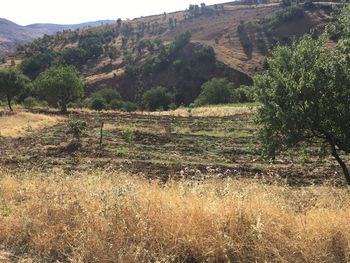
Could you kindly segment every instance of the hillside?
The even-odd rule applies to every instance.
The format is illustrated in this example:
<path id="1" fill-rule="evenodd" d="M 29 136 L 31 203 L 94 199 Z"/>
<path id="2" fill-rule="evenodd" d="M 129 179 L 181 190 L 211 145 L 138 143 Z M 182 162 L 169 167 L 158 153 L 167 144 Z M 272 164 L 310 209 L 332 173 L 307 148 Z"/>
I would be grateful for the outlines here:
<path id="1" fill-rule="evenodd" d="M 63 62 L 77 66 L 85 80 L 88 94 L 102 86 L 109 86 L 119 91 L 124 99 L 139 102 L 144 91 L 154 86 L 161 85 L 170 90 L 175 88 L 177 92 L 176 105 L 191 103 L 199 94 L 201 85 L 213 77 L 226 77 L 237 85 L 251 85 L 253 76 L 263 69 L 265 57 L 277 43 L 288 44 L 292 39 L 310 32 L 318 34 L 324 31 L 324 27 L 331 19 L 332 7 L 318 4 L 283 7 L 278 3 L 271 3 L 251 5 L 240 2 L 231 2 L 226 4 L 211 6 L 191 6 L 188 10 L 140 18 L 107 25 L 62 32 L 35 41 L 31 44 L 20 47 L 14 60 L 18 63 L 22 62 L 22 70 L 33 79 L 50 65 Z M 182 39 L 187 33 L 191 33 L 189 39 Z"/>
<path id="2" fill-rule="evenodd" d="M 16 46 L 30 42 L 37 38 L 41 37 L 46 34 L 49 35 L 55 34 L 57 32 L 65 30 L 72 30 L 86 27 L 91 26 L 97 26 L 102 24 L 115 23 L 115 21 L 111 20 L 105 20 L 85 23 L 73 25 L 45 24 L 34 24 L 26 26 L 21 26 L 8 20 L 0 18 L 0 56 L 12 53 L 16 50 Z"/>

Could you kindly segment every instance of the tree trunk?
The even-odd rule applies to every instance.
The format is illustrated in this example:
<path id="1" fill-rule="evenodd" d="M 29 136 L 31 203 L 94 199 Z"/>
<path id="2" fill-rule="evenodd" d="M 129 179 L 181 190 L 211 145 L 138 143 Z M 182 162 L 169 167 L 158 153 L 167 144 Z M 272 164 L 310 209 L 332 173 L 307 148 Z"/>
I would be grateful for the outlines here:
<path id="1" fill-rule="evenodd" d="M 103 132 L 104 122 L 101 123 L 100 132 L 100 147 L 102 147 L 103 139 Z"/>
<path id="2" fill-rule="evenodd" d="M 11 112 L 12 111 L 13 111 L 11 104 L 11 99 L 8 95 L 7 97 L 8 106 Z"/>
<path id="3" fill-rule="evenodd" d="M 331 153 L 333 157 L 334 157 L 341 167 L 346 180 L 348 185 L 350 185 L 350 176 L 349 171 L 346 164 L 340 157 L 337 152 L 335 144 L 333 140 L 330 141 L 331 149 L 332 153 Z"/>
<path id="4" fill-rule="evenodd" d="M 62 103 L 61 106 L 61 112 L 65 114 L 67 113 L 67 107 L 66 103 Z"/>

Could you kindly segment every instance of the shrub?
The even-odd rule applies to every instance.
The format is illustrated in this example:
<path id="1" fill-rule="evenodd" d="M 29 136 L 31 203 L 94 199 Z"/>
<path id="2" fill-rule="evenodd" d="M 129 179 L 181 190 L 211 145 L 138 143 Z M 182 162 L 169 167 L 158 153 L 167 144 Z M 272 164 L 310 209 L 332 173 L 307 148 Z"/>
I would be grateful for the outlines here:
<path id="1" fill-rule="evenodd" d="M 194 104 L 197 106 L 212 104 L 223 104 L 232 102 L 231 99 L 231 93 L 233 89 L 233 84 L 226 79 L 224 78 L 214 78 L 203 84 L 201 88 L 203 90 L 202 91 L 197 99 L 196 99 Z"/>
<path id="2" fill-rule="evenodd" d="M 124 140 L 128 143 L 132 143 L 134 139 L 134 133 L 132 129 L 128 127 L 124 129 L 123 130 L 122 132 Z"/>
<path id="3" fill-rule="evenodd" d="M 120 100 L 116 99 L 112 100 L 110 104 L 110 108 L 114 110 L 122 110 L 124 106 L 124 102 Z"/>
<path id="4" fill-rule="evenodd" d="M 254 100 L 254 91 L 253 87 L 245 86 L 240 86 L 239 88 L 235 89 L 232 90 L 231 94 L 231 98 L 232 102 L 238 102 L 242 103 L 247 102 L 253 102 Z"/>
<path id="5" fill-rule="evenodd" d="M 151 89 L 145 92 L 142 97 L 142 101 L 146 108 L 150 110 L 150 111 L 154 111 L 159 109 L 168 110 L 170 104 L 172 100 L 172 94 L 168 92 L 167 92 L 165 88 L 161 86 L 159 86 Z"/>
<path id="6" fill-rule="evenodd" d="M 31 109 L 37 105 L 37 100 L 35 98 L 31 97 L 26 97 L 28 98 L 25 98 L 23 102 L 23 106 L 27 109 Z"/>
<path id="7" fill-rule="evenodd" d="M 114 100 L 122 100 L 121 95 L 115 90 L 111 88 L 104 88 L 96 92 L 91 95 L 92 98 L 97 97 L 102 97 L 105 101 L 108 105 L 109 104 Z"/>
<path id="8" fill-rule="evenodd" d="M 108 104 L 107 104 L 105 99 L 101 96 L 96 96 L 92 98 L 90 104 L 90 108 L 94 110 L 100 111 L 108 108 Z"/>
<path id="9" fill-rule="evenodd" d="M 300 18 L 304 16 L 304 11 L 302 7 L 296 5 L 292 5 L 284 8 L 281 10 L 276 11 L 274 14 L 263 19 L 262 18 L 263 23 L 267 23 L 266 27 L 269 28 L 276 26 L 277 26 L 282 23 L 294 20 Z"/>
<path id="10" fill-rule="evenodd" d="M 133 112 L 137 110 L 138 108 L 136 104 L 128 101 L 129 102 L 124 102 L 123 109 L 124 110 L 128 112 Z"/>
<path id="11" fill-rule="evenodd" d="M 70 131 L 77 140 L 80 140 L 81 137 L 86 130 L 88 125 L 86 121 L 72 118 L 71 117 L 68 123 L 69 127 L 70 127 Z"/>

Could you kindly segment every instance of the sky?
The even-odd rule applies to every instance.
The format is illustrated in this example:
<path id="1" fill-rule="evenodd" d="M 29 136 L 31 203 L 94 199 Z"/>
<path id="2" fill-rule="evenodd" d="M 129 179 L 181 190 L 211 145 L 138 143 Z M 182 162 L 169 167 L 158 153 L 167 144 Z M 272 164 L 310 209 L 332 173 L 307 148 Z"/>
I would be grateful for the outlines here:
<path id="1" fill-rule="evenodd" d="M 0 11 L 0 18 L 4 18 L 21 25 L 25 25 L 37 23 L 73 24 L 98 20 L 111 19 L 115 20 L 119 18 L 125 19 L 128 18 L 132 19 L 137 17 L 187 9 L 190 4 L 199 4 L 204 2 L 208 5 L 212 4 L 226 2 L 223 0 L 203 0 L 199 1 L 195 0 L 149 0 L 145 1 L 139 0 L 125 0 L 123 1 L 117 0 L 33 0 L 2 0 Z"/>

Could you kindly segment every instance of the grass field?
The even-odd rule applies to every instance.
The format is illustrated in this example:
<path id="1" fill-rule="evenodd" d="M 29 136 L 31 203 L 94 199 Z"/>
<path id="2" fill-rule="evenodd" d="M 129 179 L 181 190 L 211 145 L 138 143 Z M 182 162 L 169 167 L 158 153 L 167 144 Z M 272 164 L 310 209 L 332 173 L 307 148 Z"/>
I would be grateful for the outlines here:
<path id="1" fill-rule="evenodd" d="M 272 163 L 260 158 L 257 128 L 253 120 L 256 105 L 232 105 L 227 107 L 211 107 L 163 113 L 137 113 L 131 114 L 111 112 L 73 111 L 73 117 L 87 120 L 89 127 L 81 142 L 81 147 L 73 150 L 69 147 L 72 137 L 68 130 L 67 119 L 52 111 L 35 110 L 31 113 L 19 109 L 14 115 L 3 114 L 0 118 L 0 126 L 14 131 L 0 136 L 0 261 L 7 262 L 348 262 L 350 258 L 350 245 L 349 218 L 350 214 L 349 191 L 335 162 L 329 158 L 321 159 L 314 146 L 287 153 Z M 22 132 L 28 123 L 44 123 L 46 125 L 32 125 L 30 132 Z M 100 147 L 100 126 L 104 123 L 103 143 Z"/>

